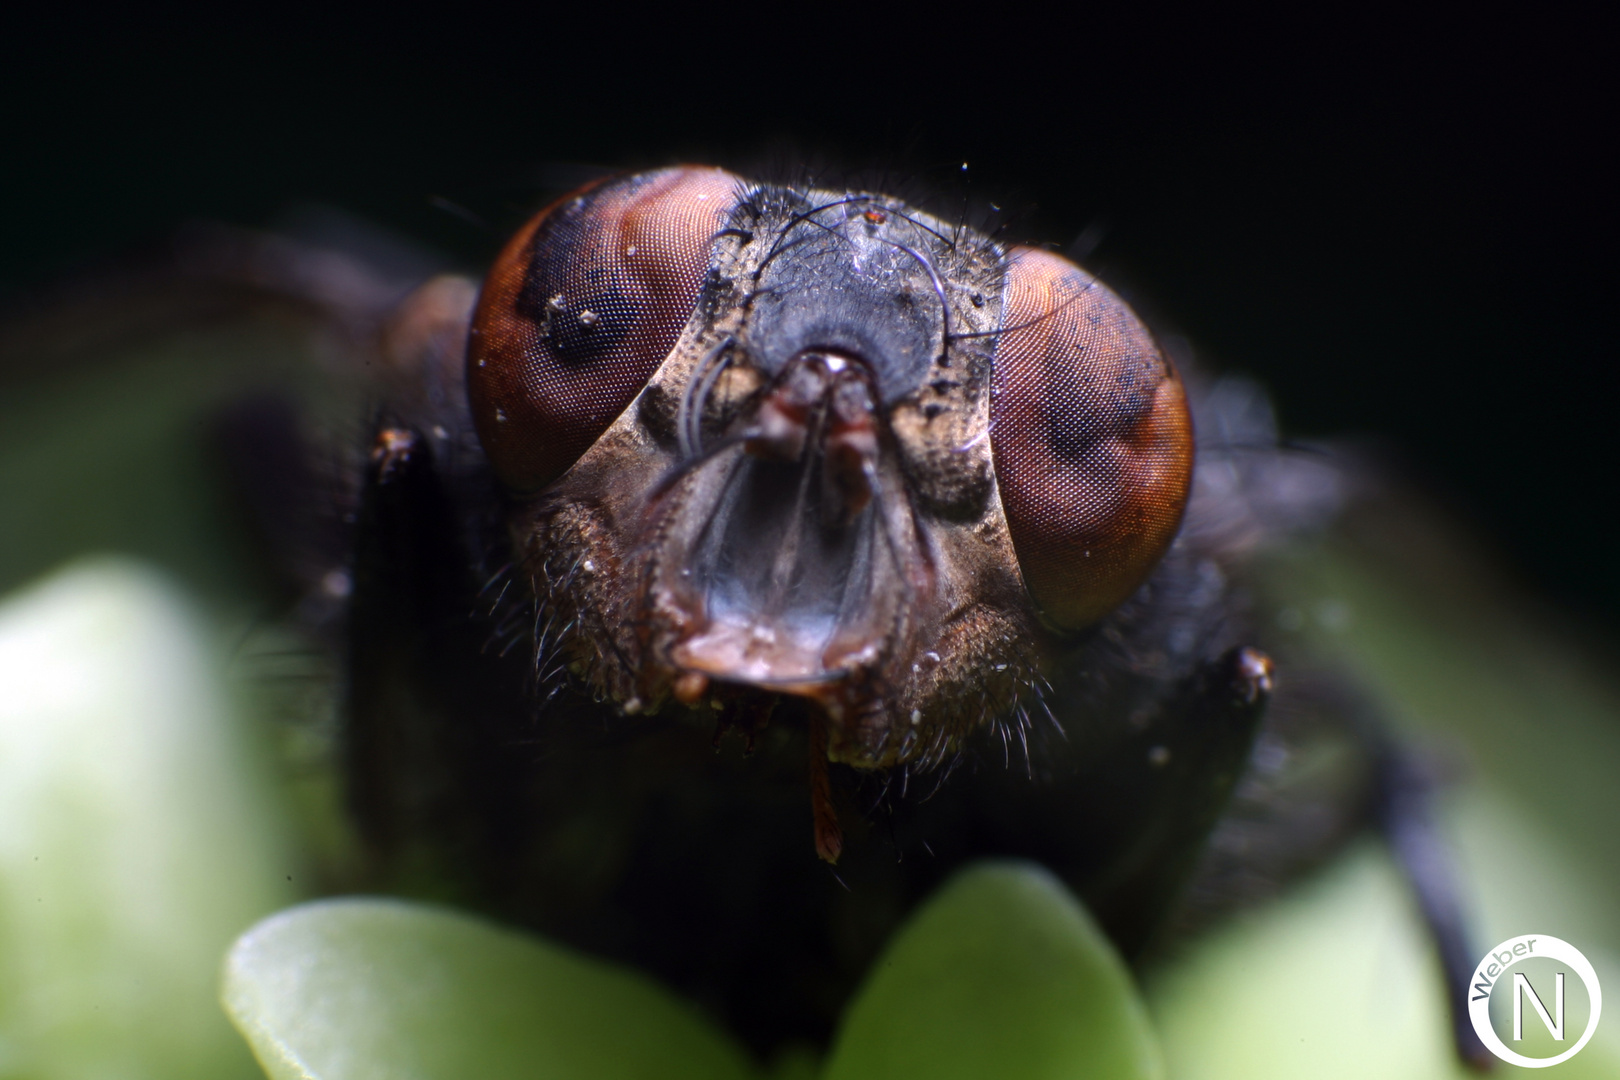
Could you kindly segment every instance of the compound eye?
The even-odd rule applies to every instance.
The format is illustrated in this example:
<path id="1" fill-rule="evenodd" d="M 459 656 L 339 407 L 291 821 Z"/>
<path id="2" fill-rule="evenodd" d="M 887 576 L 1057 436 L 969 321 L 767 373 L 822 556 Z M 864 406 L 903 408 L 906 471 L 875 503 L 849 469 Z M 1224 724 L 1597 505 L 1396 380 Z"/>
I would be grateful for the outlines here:
<path id="1" fill-rule="evenodd" d="M 1049 625 L 1071 631 L 1096 621 L 1129 596 L 1144 581 L 1174 538 L 1188 497 L 1193 459 L 1191 422 L 1181 382 L 1144 325 L 1118 296 L 1069 261 L 1037 249 L 1017 248 L 1010 252 L 1000 333 L 994 362 L 995 391 L 991 409 L 991 444 L 1000 497 L 1026 587 Z"/>
<path id="2" fill-rule="evenodd" d="M 477 431 L 498 477 L 511 488 L 532 492 L 564 474 L 630 403 L 670 352 L 695 308 L 710 262 L 713 243 L 735 204 L 739 180 L 719 169 L 677 167 L 590 184 L 544 209 L 511 240 L 488 275 L 473 320 L 468 349 L 468 392 Z"/>

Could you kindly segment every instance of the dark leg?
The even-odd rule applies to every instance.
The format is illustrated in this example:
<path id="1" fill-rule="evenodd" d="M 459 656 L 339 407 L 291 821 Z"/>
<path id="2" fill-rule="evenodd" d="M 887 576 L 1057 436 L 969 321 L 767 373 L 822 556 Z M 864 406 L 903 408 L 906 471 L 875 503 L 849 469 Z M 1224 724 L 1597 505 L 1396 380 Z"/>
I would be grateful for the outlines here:
<path id="1" fill-rule="evenodd" d="M 1238 646 L 1199 664 L 1172 685 L 1121 676 L 1092 702 L 1076 702 L 1079 694 L 1060 684 L 1054 694 L 1063 730 L 1032 733 L 1029 768 L 1003 765 L 998 744 L 986 744 L 933 793 L 890 801 L 883 810 L 885 824 L 892 828 L 911 898 L 918 901 L 956 868 L 981 858 L 1025 857 L 1049 867 L 1080 894 L 1123 953 L 1136 955 L 1156 932 L 1182 892 L 1213 826 L 1231 799 L 1271 693 L 1270 661 L 1260 651 Z M 849 881 L 853 884 L 863 875 L 851 864 Z M 863 857 L 853 848 L 845 859 Z"/>
<path id="2" fill-rule="evenodd" d="M 522 693 L 531 653 L 525 636 L 504 657 L 492 625 L 478 615 L 480 587 L 427 440 L 412 430 L 385 426 L 378 431 L 366 469 L 357 522 L 348 628 L 349 677 L 344 751 L 352 805 L 367 845 L 380 860 L 384 877 L 406 887 L 501 892 L 500 881 L 464 880 L 471 874 L 499 874 L 523 840 L 521 755 L 510 750 L 529 707 Z"/>
<path id="3" fill-rule="evenodd" d="M 1233 803 L 1214 832 L 1175 924 L 1180 937 L 1235 911 L 1268 901 L 1290 884 L 1323 865 L 1370 824 L 1378 827 L 1409 884 L 1441 961 L 1447 987 L 1455 1043 L 1460 1058 L 1478 1067 L 1491 1063 L 1467 1017 L 1466 989 L 1477 955 L 1470 944 L 1465 907 L 1434 805 L 1439 783 L 1424 757 L 1392 736 L 1383 711 L 1370 696 L 1339 673 L 1292 666 L 1271 709 Z"/>
<path id="4" fill-rule="evenodd" d="M 1468 931 L 1467 920 L 1449 847 L 1435 819 L 1434 796 L 1438 785 L 1427 763 L 1409 749 L 1388 741 L 1378 759 L 1377 821 L 1411 888 L 1437 950 L 1445 978 L 1454 1040 L 1459 1057 L 1479 1070 L 1494 1067 L 1495 1060 L 1481 1042 L 1469 1019 L 1467 1002 L 1468 984 L 1478 958 Z"/>
<path id="5" fill-rule="evenodd" d="M 1081 888 L 1111 935 L 1128 955 L 1139 951 L 1160 929 L 1167 913 L 1183 891 L 1209 835 L 1231 800 L 1272 693 L 1271 659 L 1258 650 L 1240 646 L 1204 666 L 1190 681 L 1176 702 L 1111 764 L 1116 803 L 1129 808 L 1126 814 L 1100 815 L 1100 820 L 1128 823 L 1117 840 L 1121 851 L 1103 873 Z"/>

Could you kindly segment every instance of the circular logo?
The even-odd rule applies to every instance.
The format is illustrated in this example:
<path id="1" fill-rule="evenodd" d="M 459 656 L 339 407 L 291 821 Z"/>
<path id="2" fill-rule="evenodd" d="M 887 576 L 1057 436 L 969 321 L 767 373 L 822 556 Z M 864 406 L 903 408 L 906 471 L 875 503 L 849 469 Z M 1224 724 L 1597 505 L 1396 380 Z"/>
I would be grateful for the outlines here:
<path id="1" fill-rule="evenodd" d="M 1588 1042 L 1596 1030 L 1601 1010 L 1601 994 L 1596 972 L 1583 954 L 1576 947 L 1558 938 L 1540 934 L 1516 936 L 1499 944 L 1480 961 L 1470 981 L 1469 1014 L 1473 1027 L 1485 1046 L 1499 1059 L 1522 1067 L 1541 1068 L 1558 1064 L 1576 1055 Z M 1491 1022 L 1490 1007 L 1493 988 L 1501 981 L 1513 994 L 1515 1024 L 1514 1039 L 1521 1039 L 1524 1015 L 1529 1010 L 1558 1040 L 1564 1040 L 1564 970 L 1557 971 L 1553 1007 L 1551 1011 L 1522 973 L 1514 973 L 1511 969 L 1534 958 L 1554 961 L 1572 971 L 1584 984 L 1589 1002 L 1589 1013 L 1585 1029 L 1570 1048 L 1552 1057 L 1528 1057 L 1508 1048 Z"/>

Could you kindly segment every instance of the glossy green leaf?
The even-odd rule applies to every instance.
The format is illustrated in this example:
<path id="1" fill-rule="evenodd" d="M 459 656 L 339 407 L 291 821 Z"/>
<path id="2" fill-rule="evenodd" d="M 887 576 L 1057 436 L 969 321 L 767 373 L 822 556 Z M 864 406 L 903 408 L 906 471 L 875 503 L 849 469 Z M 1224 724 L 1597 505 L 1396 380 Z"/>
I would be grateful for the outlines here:
<path id="1" fill-rule="evenodd" d="M 1131 978 L 1117 954 L 1066 888 L 1047 872 L 1029 864 L 989 863 L 964 871 L 927 903 L 891 942 L 847 1012 L 825 1070 L 829 1080 L 908 1077 L 1107 1078 L 1146 1078 L 1162 1076 L 1158 1048 Z"/>
<path id="2" fill-rule="evenodd" d="M 214 1001 L 219 954 L 243 927 L 289 900 L 288 865 L 260 769 L 243 744 L 204 625 L 159 577 L 132 563 L 103 561 L 78 565 L 13 596 L 0 607 L 0 1075 L 39 1078 L 163 1078 L 252 1076 L 254 1067 Z"/>
<path id="3" fill-rule="evenodd" d="M 453 911 L 395 900 L 343 899 L 302 905 L 265 920 L 238 940 L 226 959 L 222 997 L 228 1012 L 274 1080 L 365 1080 L 384 1077 L 455 1078 L 553 1077 L 599 1080 L 694 1077 L 714 1080 L 751 1075 L 744 1053 L 691 1008 L 643 976 Z"/>
<path id="4" fill-rule="evenodd" d="M 1382 1080 L 1459 1080 L 1480 1075 L 1458 1063 L 1452 1048 L 1438 964 L 1401 879 L 1381 849 L 1371 843 L 1320 880 L 1205 940 L 1188 956 L 1150 982 L 1147 993 L 1175 1080 L 1265 1080 L 1378 1078 Z M 1620 1078 L 1620 1027 L 1606 1008 L 1596 1038 L 1577 1056 L 1546 1075 L 1573 1078 Z M 1578 883 L 1561 877 L 1531 848 L 1499 843 L 1495 850 L 1518 861 L 1521 871 L 1539 881 L 1546 892 L 1578 891 Z M 1587 949 L 1605 986 L 1620 985 L 1620 971 L 1607 955 Z M 1531 914 L 1515 925 L 1528 929 L 1541 924 Z M 1499 1075 L 1522 1071 L 1502 1065 Z"/>

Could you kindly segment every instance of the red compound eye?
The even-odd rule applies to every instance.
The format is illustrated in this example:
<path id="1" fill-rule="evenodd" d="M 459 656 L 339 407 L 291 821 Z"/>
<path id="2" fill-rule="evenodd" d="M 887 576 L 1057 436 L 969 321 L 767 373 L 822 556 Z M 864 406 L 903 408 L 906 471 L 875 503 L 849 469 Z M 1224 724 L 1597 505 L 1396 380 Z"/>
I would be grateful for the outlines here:
<path id="1" fill-rule="evenodd" d="M 1181 383 L 1143 324 L 1119 297 L 1069 261 L 1040 250 L 1019 247 L 1010 253 L 991 413 L 991 442 L 1000 496 L 1026 586 L 1048 623 L 1068 631 L 1094 622 L 1128 597 L 1148 575 L 1175 536 L 1190 488 L 1193 455 L 1191 422 Z"/>
<path id="2" fill-rule="evenodd" d="M 468 394 L 480 439 L 499 478 L 515 490 L 536 490 L 555 480 L 579 458 L 637 395 L 669 352 L 693 312 L 709 265 L 714 235 L 723 228 L 736 201 L 737 178 L 715 168 L 678 167 L 590 184 L 543 210 L 511 240 L 489 273 L 473 320 L 468 351 Z"/>

